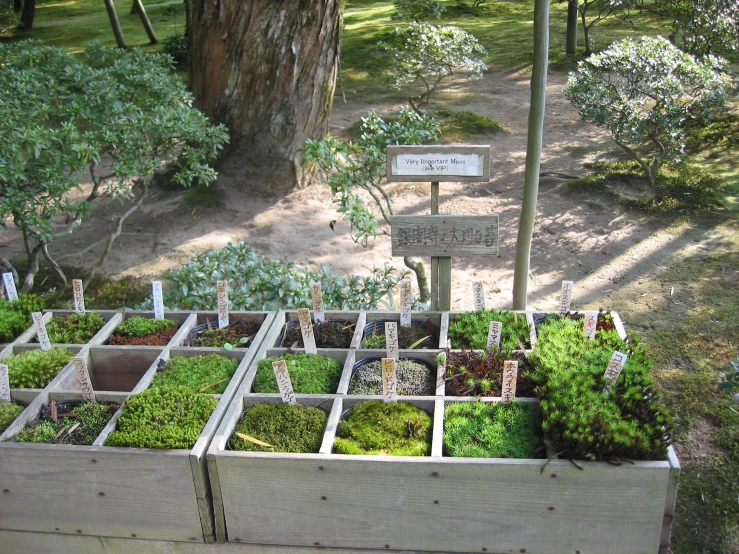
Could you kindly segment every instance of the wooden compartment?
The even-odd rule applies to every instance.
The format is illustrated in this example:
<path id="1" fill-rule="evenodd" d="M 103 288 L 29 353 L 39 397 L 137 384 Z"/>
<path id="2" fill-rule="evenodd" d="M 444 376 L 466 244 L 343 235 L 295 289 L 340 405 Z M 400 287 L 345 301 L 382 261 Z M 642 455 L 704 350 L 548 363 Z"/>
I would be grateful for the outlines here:
<path id="1" fill-rule="evenodd" d="M 507 310 L 500 310 L 503 311 L 507 311 L 522 314 L 525 316 L 527 321 L 531 327 L 529 340 L 530 342 L 530 347 L 526 350 L 531 350 L 535 348 L 536 336 L 536 332 L 531 311 Z M 450 325 L 454 322 L 456 317 L 468 312 L 460 311 L 455 311 L 451 312 L 448 312 L 447 334 Z M 451 349 L 451 342 L 450 340 L 446 343 Z"/>
<path id="2" fill-rule="evenodd" d="M 191 332 L 198 327 L 211 325 L 213 329 L 218 329 L 218 316 L 216 312 L 202 311 L 190 312 L 193 317 L 184 323 L 179 331 L 183 332 L 169 343 L 174 346 L 181 346 L 216 351 L 222 348 L 212 347 L 186 346 L 186 340 Z M 254 323 L 260 325 L 259 330 L 250 344 L 247 345 L 247 349 L 253 347 L 259 347 L 264 340 L 266 335 L 271 329 L 275 316 L 275 312 L 229 312 L 229 322 L 234 323 L 238 320 Z M 182 313 L 189 313 L 187 312 L 166 312 L 164 317 L 173 316 Z"/>
<path id="3" fill-rule="evenodd" d="M 104 343 L 113 331 L 122 321 L 122 313 L 111 310 L 87 310 L 87 313 L 95 313 L 101 316 L 105 324 L 92 338 L 87 344 L 94 345 L 98 345 Z M 56 317 L 63 317 L 77 313 L 72 310 L 43 310 L 43 316 L 44 322 L 48 325 L 49 321 Z M 36 343 L 37 339 L 37 334 L 36 326 L 32 325 L 30 329 L 15 341 L 15 344 L 24 343 Z M 55 346 L 68 346 L 65 344 L 51 343 Z"/>
<path id="4" fill-rule="evenodd" d="M 297 325 L 299 321 L 297 310 L 288 311 L 284 310 L 277 313 L 274 325 L 265 341 L 271 348 L 286 348 L 290 345 L 281 345 L 286 325 Z M 361 333 L 367 312 L 355 311 L 325 311 L 325 320 L 343 320 L 355 325 L 351 343 L 347 348 L 357 348 L 361 341 Z M 313 310 L 311 310 L 311 320 L 315 323 Z M 296 348 L 295 351 L 302 352 L 304 348 Z M 330 349 L 319 348 L 319 350 L 328 350 Z"/>
<path id="5" fill-rule="evenodd" d="M 439 339 L 438 344 L 433 347 L 444 349 L 447 343 L 449 316 L 449 312 L 436 312 L 431 311 L 427 312 L 411 312 L 411 319 L 413 324 L 419 323 L 429 318 L 439 331 Z M 366 348 L 363 343 L 364 339 L 364 327 L 376 321 L 384 320 L 392 322 L 397 322 L 400 327 L 400 313 L 396 311 L 367 311 L 365 323 L 363 327 L 363 331 L 358 348 Z"/>

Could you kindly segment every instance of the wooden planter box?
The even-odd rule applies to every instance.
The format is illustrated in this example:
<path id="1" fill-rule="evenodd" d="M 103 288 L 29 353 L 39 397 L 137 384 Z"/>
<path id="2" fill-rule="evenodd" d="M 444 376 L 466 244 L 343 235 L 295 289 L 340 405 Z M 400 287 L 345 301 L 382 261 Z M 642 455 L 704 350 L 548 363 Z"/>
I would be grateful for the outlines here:
<path id="1" fill-rule="evenodd" d="M 445 348 L 448 338 L 449 312 L 430 312 L 412 312 L 411 317 L 413 323 L 421 322 L 429 318 L 439 330 L 439 339 L 438 344 L 434 347 L 442 349 Z M 365 312 L 366 316 L 365 325 L 380 320 L 386 320 L 400 324 L 400 312 L 374 311 Z M 364 335 L 360 339 L 364 341 Z M 360 348 L 362 346 L 360 341 Z"/>
<path id="2" fill-rule="evenodd" d="M 130 391 L 136 393 L 147 389 L 156 372 L 158 360 L 178 356 L 191 356 L 213 351 L 240 360 L 239 367 L 197 442 L 191 450 L 168 450 L 108 447 L 103 444 L 115 428 L 120 409 L 92 446 L 35 445 L 0 442 L 0 489 L 7 490 L 0 506 L 0 528 L 8 530 L 195 542 L 213 542 L 214 524 L 210 488 L 206 470 L 205 452 L 222 417 L 245 375 L 251 361 L 273 320 L 274 313 L 246 314 L 260 318 L 263 325 L 249 349 L 227 350 L 177 347 L 101 346 L 85 347 L 81 352 L 87 359 L 93 383 L 124 388 L 138 375 L 137 382 Z M 69 389 L 80 389 L 66 369 L 67 378 L 49 386 L 0 437 L 1 442 L 15 435 L 27 419 L 32 418 L 50 394 L 69 395 Z M 190 313 L 170 344 L 177 344 L 197 322 L 200 314 Z M 124 399 L 129 395 L 124 392 L 114 396 Z M 141 366 L 149 361 L 142 374 Z"/>
<path id="3" fill-rule="evenodd" d="M 536 331 L 534 325 L 533 316 L 533 312 L 531 311 L 505 310 L 507 311 L 524 314 L 527 320 L 531 327 L 530 335 L 529 339 L 530 345 L 529 351 L 535 347 L 536 339 Z M 453 323 L 456 317 L 468 312 L 458 311 L 448 312 L 447 334 L 449 325 Z M 451 341 L 450 340 L 445 344 L 451 349 Z"/>

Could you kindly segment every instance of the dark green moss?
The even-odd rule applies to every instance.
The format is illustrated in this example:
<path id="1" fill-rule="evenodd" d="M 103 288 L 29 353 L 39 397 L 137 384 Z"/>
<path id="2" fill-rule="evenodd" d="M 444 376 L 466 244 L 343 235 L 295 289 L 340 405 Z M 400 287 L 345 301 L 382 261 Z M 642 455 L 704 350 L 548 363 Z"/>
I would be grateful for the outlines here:
<path id="1" fill-rule="evenodd" d="M 313 354 L 288 354 L 284 356 L 263 359 L 259 363 L 253 386 L 254 392 L 261 393 L 280 393 L 272 366 L 273 361 L 285 359 L 294 392 L 298 394 L 328 394 L 336 392 L 341 375 L 342 367 L 338 360 L 325 356 Z"/>
<path id="2" fill-rule="evenodd" d="M 318 453 L 327 421 L 327 415 L 323 410 L 309 406 L 280 403 L 281 404 L 259 404 L 246 410 L 241 421 L 234 431 L 272 445 L 272 448 L 264 447 L 234 435 L 231 440 L 231 445 L 234 450 L 265 452 Z"/>
<path id="3" fill-rule="evenodd" d="M 79 314 L 73 314 L 66 316 L 53 318 L 46 324 L 49 339 L 52 343 L 59 344 L 85 344 L 103 327 L 105 323 L 101 316 L 95 313 L 87 313 L 83 315 Z"/>
<path id="4" fill-rule="evenodd" d="M 147 318 L 139 316 L 134 316 L 125 320 L 116 330 L 116 334 L 128 337 L 142 337 L 152 335 L 168 329 L 176 328 L 178 325 L 176 321 L 165 319 L 160 320 L 152 318 Z"/>

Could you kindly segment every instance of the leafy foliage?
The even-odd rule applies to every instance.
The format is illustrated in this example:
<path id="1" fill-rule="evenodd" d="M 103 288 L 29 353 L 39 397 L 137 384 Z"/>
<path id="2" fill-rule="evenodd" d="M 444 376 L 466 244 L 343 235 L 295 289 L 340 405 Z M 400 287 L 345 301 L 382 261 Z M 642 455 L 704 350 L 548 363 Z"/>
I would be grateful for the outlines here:
<path id="1" fill-rule="evenodd" d="M 46 325 L 47 330 L 50 342 L 58 344 L 86 344 L 106 323 L 98 313 L 86 313 L 84 314 L 73 314 L 66 316 L 52 318 Z"/>
<path id="2" fill-rule="evenodd" d="M 531 327 L 524 314 L 507 311 L 489 310 L 483 310 L 475 312 L 467 312 L 454 316 L 450 322 L 448 334 L 453 348 L 468 348 L 485 350 L 487 346 L 487 340 L 490 322 L 495 321 L 502 322 L 502 330 L 500 346 L 501 350 L 508 351 L 519 349 L 522 343 L 526 348 L 530 347 L 530 335 Z"/>
<path id="3" fill-rule="evenodd" d="M 187 38 L 185 34 L 177 35 L 169 35 L 163 42 L 163 52 L 171 56 L 177 65 L 184 68 L 189 64 L 189 54 Z"/>
<path id="4" fill-rule="evenodd" d="M 585 48 L 585 53 L 589 55 L 593 50 L 593 42 L 590 37 L 590 31 L 599 22 L 612 16 L 621 18 L 628 21 L 628 9 L 635 6 L 641 2 L 641 0 L 579 0 L 577 6 L 579 15 L 583 29 Z"/>
<path id="5" fill-rule="evenodd" d="M 263 359 L 259 362 L 253 385 L 254 393 L 280 393 L 272 366 L 273 361 L 285 360 L 292 385 L 295 393 L 300 394 L 331 394 L 336 392 L 341 375 L 342 367 L 338 360 L 325 356 L 313 354 L 287 354 L 283 356 Z"/>
<path id="6" fill-rule="evenodd" d="M 234 434 L 230 443 L 233 450 L 244 451 L 306 453 L 315 453 L 319 451 L 328 417 L 323 410 L 311 406 L 281 404 L 258 404 L 246 410 L 241 421 L 235 429 L 235 433 L 241 433 L 271 445 L 273 447 L 265 447 L 243 439 Z"/>
<path id="7" fill-rule="evenodd" d="M 739 48 L 739 1 L 735 0 L 656 0 L 656 6 L 660 12 L 672 18 L 672 33 L 670 38 L 684 51 L 694 55 L 700 57 L 723 50 L 735 50 Z"/>
<path id="8" fill-rule="evenodd" d="M 731 393 L 739 390 L 739 357 L 737 357 L 736 361 L 731 361 L 730 364 L 731 369 L 721 374 L 721 380 L 719 386 L 719 390 L 726 393 Z"/>
<path id="9" fill-rule="evenodd" d="M 0 401 L 0 434 L 2 434 L 24 410 L 23 406 L 9 402 L 4 402 Z"/>
<path id="10" fill-rule="evenodd" d="M 285 262 L 269 259 L 256 253 L 251 247 L 240 241 L 222 248 L 197 255 L 179 269 L 170 272 L 165 279 L 173 283 L 173 288 L 165 293 L 164 302 L 168 310 L 213 310 L 217 303 L 216 280 L 227 280 L 229 284 L 229 305 L 231 310 L 253 311 L 264 310 L 292 309 L 312 306 L 310 291 L 310 282 L 320 282 L 326 310 L 351 310 L 376 308 L 379 302 L 406 275 L 390 267 L 372 269 L 370 275 L 345 277 L 330 273 L 328 266 L 323 265 L 320 273 L 313 272 L 291 261 Z M 150 298 L 138 307 L 151 310 L 152 303 Z"/>
<path id="11" fill-rule="evenodd" d="M 387 41 L 378 44 L 387 57 L 384 68 L 390 75 L 394 86 L 398 89 L 420 82 L 426 90 L 422 94 L 408 98 L 415 109 L 429 102 L 431 96 L 439 87 L 442 80 L 456 73 L 465 72 L 472 78 L 480 77 L 487 68 L 481 57 L 488 53 L 473 35 L 455 26 L 436 26 L 422 22 L 411 22 L 407 26 L 394 28 Z"/>
<path id="12" fill-rule="evenodd" d="M 339 422 L 334 445 L 334 451 L 339 454 L 413 456 L 422 456 L 431 454 L 432 418 L 422 409 L 407 403 L 385 403 L 381 401 L 368 401 L 355 406 L 344 419 Z"/>
<path id="13" fill-rule="evenodd" d="M 578 64 L 578 71 L 570 75 L 565 92 L 566 97 L 578 108 L 583 119 L 609 131 L 614 141 L 642 167 L 652 185 L 664 160 L 679 162 L 685 142 L 685 123 L 690 120 L 709 121 L 714 112 L 724 109 L 727 96 L 732 87 L 731 78 L 724 72 L 725 62 L 715 57 L 708 57 L 700 61 L 682 52 L 663 38 L 643 37 L 639 40 L 627 39 L 613 44 L 606 50 Z"/>
<path id="14" fill-rule="evenodd" d="M 218 354 L 201 355 L 191 357 L 174 357 L 167 360 L 162 370 L 157 372 L 152 382 L 152 387 L 167 385 L 174 386 L 184 386 L 196 393 L 203 392 L 210 394 L 222 394 L 226 389 L 239 364 L 238 360 L 230 359 Z"/>
<path id="15" fill-rule="evenodd" d="M 0 342 L 10 342 L 28 328 L 32 323 L 31 313 L 41 311 L 45 306 L 45 302 L 43 298 L 37 295 L 31 294 L 25 295 L 21 294 L 17 301 L 11 303 L 7 300 L 0 300 Z"/>
<path id="16" fill-rule="evenodd" d="M 125 320 L 116 330 L 117 334 L 129 337 L 142 337 L 155 334 L 165 330 L 178 327 L 177 321 L 165 319 L 159 320 L 152 318 L 147 318 L 140 316 L 134 316 Z"/>
<path id="17" fill-rule="evenodd" d="M 445 9 L 440 0 L 394 0 L 393 3 L 396 9 L 396 18 L 417 21 L 428 19 L 436 19 L 440 18 Z"/>
<path id="18" fill-rule="evenodd" d="M 192 448 L 217 405 L 217 399 L 207 394 L 197 394 L 187 387 L 166 385 L 148 389 L 140 393 L 131 396 L 126 402 L 118 422 L 117 430 L 110 435 L 105 444 L 109 446 L 172 449 L 188 449 Z"/>
<path id="19" fill-rule="evenodd" d="M 7 358 L 4 363 L 8 365 L 10 388 L 43 388 L 51 382 L 56 376 L 71 360 L 74 354 L 65 348 L 53 348 L 48 351 L 37 349 L 27 351 Z"/>
<path id="20" fill-rule="evenodd" d="M 466 402 L 448 404 L 445 409 L 444 444 L 447 454 L 451 456 L 485 458 L 534 458 L 542 446 L 538 435 L 540 419 L 537 410 L 526 404 L 513 402 L 507 404 L 499 403 Z"/>

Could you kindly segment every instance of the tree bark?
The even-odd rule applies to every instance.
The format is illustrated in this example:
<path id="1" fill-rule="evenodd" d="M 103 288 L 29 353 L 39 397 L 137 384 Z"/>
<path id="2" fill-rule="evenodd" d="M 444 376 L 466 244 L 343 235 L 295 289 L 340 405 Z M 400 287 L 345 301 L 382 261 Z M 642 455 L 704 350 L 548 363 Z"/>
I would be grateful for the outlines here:
<path id="1" fill-rule="evenodd" d="M 569 0 L 568 3 L 566 37 L 566 54 L 575 54 L 577 49 L 578 21 L 578 0 Z"/>
<path id="2" fill-rule="evenodd" d="M 32 29 L 35 15 L 36 0 L 24 0 L 23 5 L 20 21 L 20 27 L 23 29 L 28 30 Z"/>
<path id="3" fill-rule="evenodd" d="M 122 30 L 113 1 L 114 0 L 104 0 L 106 8 L 116 40 L 117 46 L 120 48 L 127 48 L 125 41 Z"/>
<path id="4" fill-rule="evenodd" d="M 301 178 L 300 150 L 307 138 L 320 139 L 326 135 L 338 69 L 342 17 L 340 0 L 234 0 L 228 3 L 193 0 L 187 4 L 187 33 L 190 50 L 190 86 L 196 100 L 195 105 L 215 121 L 226 125 L 230 130 L 231 143 L 218 167 L 220 174 L 235 176 L 249 191 L 264 195 L 271 195 L 291 187 Z"/>
<path id="5" fill-rule="evenodd" d="M 158 41 L 150 21 L 146 13 L 146 11 L 142 1 L 140 0 L 134 0 L 133 4 L 132 13 L 134 8 L 139 15 L 143 25 L 151 44 L 157 44 Z"/>
<path id="6" fill-rule="evenodd" d="M 16 13 L 18 13 L 22 12 L 23 4 L 22 0 L 13 0 L 13 8 Z"/>
<path id="7" fill-rule="evenodd" d="M 527 290 L 530 261 L 530 253 L 536 213 L 546 99 L 546 87 L 548 63 L 549 37 L 549 0 L 535 0 L 534 15 L 534 53 L 531 86 L 531 98 L 528 122 L 528 134 L 524 181 L 524 190 L 516 249 L 513 291 L 513 310 L 525 310 L 527 306 Z"/>

